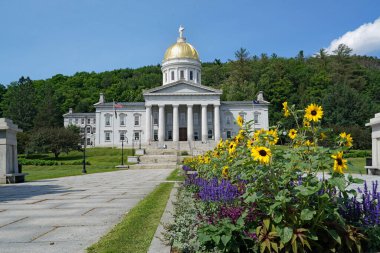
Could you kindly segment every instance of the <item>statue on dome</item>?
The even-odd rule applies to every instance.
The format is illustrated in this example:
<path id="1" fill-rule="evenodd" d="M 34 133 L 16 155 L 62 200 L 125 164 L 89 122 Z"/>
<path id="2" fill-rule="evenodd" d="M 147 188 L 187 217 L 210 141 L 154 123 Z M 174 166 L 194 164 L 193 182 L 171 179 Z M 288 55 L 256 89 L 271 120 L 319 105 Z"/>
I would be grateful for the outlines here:
<path id="1" fill-rule="evenodd" d="M 185 30 L 183 26 L 181 25 L 180 24 L 179 31 L 180 38 L 183 38 L 183 31 Z"/>

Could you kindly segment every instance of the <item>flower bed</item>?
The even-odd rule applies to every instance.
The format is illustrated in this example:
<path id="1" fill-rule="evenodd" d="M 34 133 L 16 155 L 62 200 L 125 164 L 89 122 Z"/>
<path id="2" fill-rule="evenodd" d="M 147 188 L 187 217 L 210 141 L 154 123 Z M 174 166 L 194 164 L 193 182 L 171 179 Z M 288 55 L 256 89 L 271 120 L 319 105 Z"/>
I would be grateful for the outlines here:
<path id="1" fill-rule="evenodd" d="M 275 146 L 279 138 L 277 132 L 285 132 L 282 121 L 273 129 L 251 131 L 254 127 L 251 122 L 245 122 L 239 115 L 237 122 L 241 128 L 238 134 L 232 139 L 221 141 L 215 149 L 203 155 L 186 160 L 184 168 L 187 178 L 180 192 L 176 210 L 175 222 L 167 228 L 167 237 L 178 252 L 338 252 L 375 252 L 380 249 L 380 194 L 377 190 L 377 183 L 373 184 L 370 191 L 365 183 L 361 190 L 348 190 L 348 185 L 363 181 L 343 174 L 350 168 L 344 155 L 352 145 L 353 141 L 350 134 L 342 133 L 337 137 L 335 147 L 325 147 L 317 145 L 330 133 L 320 125 L 324 110 L 319 105 L 311 104 L 304 110 L 296 110 L 294 106 L 289 107 L 285 101 L 283 110 L 285 117 L 293 116 L 294 120 L 294 128 L 286 132 L 291 143 L 289 149 L 279 148 Z M 325 178 L 325 173 L 332 174 Z"/>

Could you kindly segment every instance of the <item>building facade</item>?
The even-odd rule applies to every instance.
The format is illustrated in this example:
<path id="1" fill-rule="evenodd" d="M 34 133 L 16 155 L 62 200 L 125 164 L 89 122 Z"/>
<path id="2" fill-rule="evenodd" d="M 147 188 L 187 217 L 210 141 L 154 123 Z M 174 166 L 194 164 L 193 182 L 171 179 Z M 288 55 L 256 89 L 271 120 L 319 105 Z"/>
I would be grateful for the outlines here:
<path id="1" fill-rule="evenodd" d="M 162 144 L 166 142 L 181 142 L 208 143 L 232 137 L 239 131 L 239 127 L 236 123 L 236 118 L 240 115 L 247 121 L 253 121 L 256 129 L 268 129 L 268 109 L 269 103 L 265 100 L 261 91 L 253 101 L 220 101 L 222 91 L 201 84 L 201 62 L 197 51 L 191 44 L 187 43 L 183 33 L 184 29 L 180 27 L 178 40 L 166 50 L 162 64 L 163 85 L 143 92 L 145 102 L 124 102 L 120 103 L 106 102 L 104 95 L 100 94 L 99 102 L 94 105 L 96 112 L 83 114 L 70 112 L 64 115 L 64 122 L 65 128 L 71 124 L 78 126 L 91 135 L 86 140 L 94 146 L 121 146 L 122 142 L 127 145 L 137 141 L 143 145 L 151 145 L 156 142 Z M 82 121 L 89 124 L 86 128 Z"/>

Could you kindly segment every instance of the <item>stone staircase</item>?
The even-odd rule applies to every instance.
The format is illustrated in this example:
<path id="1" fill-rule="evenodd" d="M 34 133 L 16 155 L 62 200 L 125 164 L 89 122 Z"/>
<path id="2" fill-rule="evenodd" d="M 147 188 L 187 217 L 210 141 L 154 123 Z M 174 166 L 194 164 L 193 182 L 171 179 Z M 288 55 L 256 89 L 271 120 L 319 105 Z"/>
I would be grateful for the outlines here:
<path id="1" fill-rule="evenodd" d="M 177 156 L 177 151 L 173 149 L 163 149 L 149 148 L 145 150 L 146 154 L 142 156 L 139 157 L 139 162 L 138 164 L 130 165 L 130 169 L 175 169 L 177 166 L 178 157 Z"/>

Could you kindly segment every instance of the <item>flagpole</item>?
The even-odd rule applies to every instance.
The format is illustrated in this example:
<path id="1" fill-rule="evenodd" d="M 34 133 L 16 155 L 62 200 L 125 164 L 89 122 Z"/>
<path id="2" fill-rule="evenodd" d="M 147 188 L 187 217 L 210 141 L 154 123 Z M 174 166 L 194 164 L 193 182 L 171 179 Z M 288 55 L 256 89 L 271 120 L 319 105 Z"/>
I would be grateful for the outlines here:
<path id="1" fill-rule="evenodd" d="M 115 116 L 114 118 L 113 116 L 113 123 L 112 125 L 113 129 L 112 133 L 113 132 L 112 136 L 113 136 L 112 144 L 112 148 L 114 148 L 114 139 L 115 133 L 114 128 L 115 124 L 115 120 L 114 120 L 116 116 L 115 102 L 113 99 L 113 109 L 115 113 L 114 117 Z"/>

